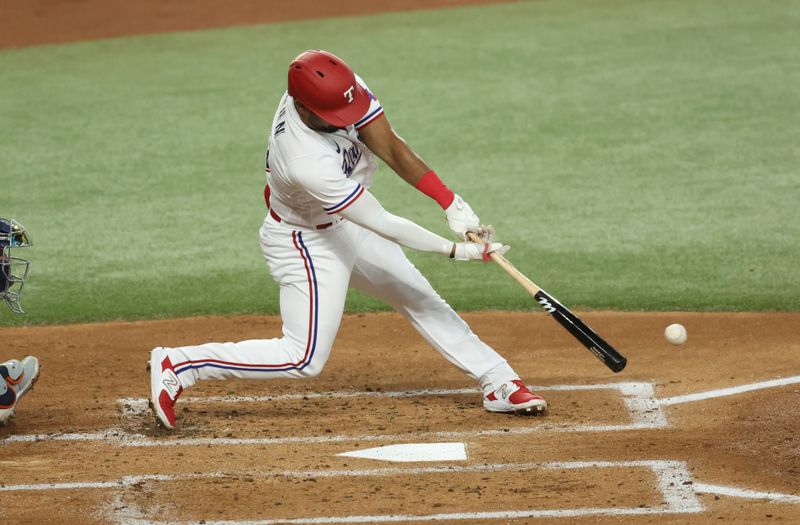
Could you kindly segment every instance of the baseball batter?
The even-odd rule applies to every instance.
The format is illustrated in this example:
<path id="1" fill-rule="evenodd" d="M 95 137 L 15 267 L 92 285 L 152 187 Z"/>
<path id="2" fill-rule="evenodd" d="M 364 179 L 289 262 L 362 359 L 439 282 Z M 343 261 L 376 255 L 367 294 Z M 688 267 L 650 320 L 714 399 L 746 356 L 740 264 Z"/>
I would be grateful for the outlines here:
<path id="1" fill-rule="evenodd" d="M 269 211 L 260 229 L 260 245 L 271 275 L 279 285 L 283 336 L 279 338 L 155 349 L 150 353 L 151 405 L 159 423 L 170 429 L 176 426 L 174 406 L 182 392 L 200 380 L 230 378 L 306 378 L 320 375 L 328 359 L 341 319 L 349 286 L 382 300 L 400 312 L 443 357 L 478 381 L 484 393 L 483 406 L 490 412 L 541 413 L 547 408 L 545 400 L 529 391 L 505 359 L 479 339 L 406 257 L 400 246 L 438 254 L 459 261 L 486 261 L 490 252 L 504 253 L 508 247 L 494 241 L 492 227 L 483 227 L 470 206 L 443 183 L 431 169 L 393 130 L 377 98 L 340 58 L 323 50 L 309 50 L 298 56 L 289 66 L 288 89 L 279 102 L 268 138 L 266 199 Z M 375 154 L 412 186 L 434 199 L 444 210 L 449 227 L 464 241 L 468 231 L 477 233 L 484 243 L 452 242 L 384 209 L 369 190 L 376 166 Z"/>

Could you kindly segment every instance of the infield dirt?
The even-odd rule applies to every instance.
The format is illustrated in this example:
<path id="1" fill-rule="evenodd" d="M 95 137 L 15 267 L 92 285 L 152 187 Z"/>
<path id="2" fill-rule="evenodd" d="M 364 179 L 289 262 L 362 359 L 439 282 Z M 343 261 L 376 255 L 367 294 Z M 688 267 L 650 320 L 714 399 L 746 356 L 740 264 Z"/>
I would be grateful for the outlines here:
<path id="1" fill-rule="evenodd" d="M 384 398 L 380 392 L 471 388 L 475 384 L 446 362 L 397 314 L 346 315 L 330 360 L 321 377 L 311 380 L 204 382 L 184 394 L 199 399 L 179 405 L 179 429 L 172 434 L 158 429 L 149 411 L 129 409 L 148 396 L 147 356 L 153 346 L 272 337 L 280 334 L 280 320 L 273 317 L 198 318 L 139 322 L 1 329 L 5 356 L 38 355 L 43 365 L 41 380 L 21 405 L 20 415 L 0 431 L 3 486 L 103 482 L 134 475 L 178 476 L 174 479 L 142 481 L 124 489 L 109 487 L 5 492 L 0 516 L 9 522 L 96 523 L 154 521 L 287 519 L 357 515 L 420 514 L 506 510 L 658 506 L 661 502 L 651 471 L 626 468 L 540 471 L 457 472 L 420 475 L 328 477 L 339 470 L 384 468 L 386 464 L 334 455 L 345 451 L 393 443 L 464 441 L 469 460 L 441 465 L 506 465 L 534 462 L 685 460 L 695 482 L 796 494 L 800 465 L 798 438 L 800 385 L 787 386 L 666 407 L 667 427 L 605 431 L 580 431 L 587 425 L 621 425 L 630 419 L 620 396 L 609 390 L 544 390 L 552 408 L 545 418 L 526 418 L 485 413 L 477 393 Z M 503 354 L 530 385 L 586 385 L 619 382 L 653 383 L 657 399 L 796 375 L 800 362 L 796 331 L 800 314 L 648 313 L 582 313 L 582 317 L 629 356 L 629 368 L 614 376 L 544 313 L 491 313 L 464 314 L 476 333 Z M 800 505 L 709 495 L 699 495 L 707 510 L 699 514 L 582 518 L 583 522 L 682 523 L 756 522 L 800 519 Z M 679 348 L 668 344 L 662 336 L 665 325 L 678 321 L 689 329 L 689 341 Z M 209 396 L 259 396 L 260 400 L 202 401 Z M 354 397 L 312 397 L 320 392 L 354 393 Z M 56 440 L 65 433 L 88 435 L 87 440 Z M 10 436 L 35 436 L 31 441 L 10 441 Z M 375 392 L 375 397 L 360 397 L 357 392 Z M 300 471 L 314 471 L 307 477 L 296 477 Z"/>

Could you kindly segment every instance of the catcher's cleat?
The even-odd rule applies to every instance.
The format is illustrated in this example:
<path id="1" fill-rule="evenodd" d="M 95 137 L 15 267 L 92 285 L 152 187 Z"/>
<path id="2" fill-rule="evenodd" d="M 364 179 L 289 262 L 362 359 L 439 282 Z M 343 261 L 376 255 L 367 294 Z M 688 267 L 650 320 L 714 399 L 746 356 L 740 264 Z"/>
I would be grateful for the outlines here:
<path id="1" fill-rule="evenodd" d="M 510 413 L 516 413 L 522 415 L 535 415 L 544 414 L 547 409 L 547 403 L 542 397 L 531 392 L 520 379 L 505 382 L 496 390 L 485 396 L 483 403 L 486 410 L 491 412 Z"/>
<path id="2" fill-rule="evenodd" d="M 176 424 L 174 409 L 175 404 L 183 389 L 166 352 L 163 348 L 158 347 L 152 350 L 148 367 L 150 372 L 151 384 L 151 398 L 149 404 L 158 422 L 167 429 L 174 429 Z"/>
<path id="3" fill-rule="evenodd" d="M 37 357 L 29 356 L 21 360 L 11 360 L 0 364 L 0 425 L 5 425 L 9 418 L 15 415 L 15 409 L 23 395 L 33 387 L 38 378 L 40 366 Z"/>

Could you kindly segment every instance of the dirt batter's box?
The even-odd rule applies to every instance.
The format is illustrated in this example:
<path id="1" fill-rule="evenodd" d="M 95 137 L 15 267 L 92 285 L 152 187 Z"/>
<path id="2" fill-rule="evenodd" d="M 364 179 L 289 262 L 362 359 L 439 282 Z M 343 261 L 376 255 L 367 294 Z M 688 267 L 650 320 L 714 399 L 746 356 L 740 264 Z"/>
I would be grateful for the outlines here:
<path id="1" fill-rule="evenodd" d="M 320 435 L 260 438 L 232 437 L 227 438 L 181 437 L 174 439 L 159 439 L 136 435 L 120 436 L 127 446 L 170 446 L 208 444 L 237 445 L 273 444 L 302 441 L 312 443 L 353 440 L 390 441 L 406 438 L 441 437 L 454 438 L 475 436 L 522 434 L 546 431 L 551 432 L 598 432 L 666 428 L 668 423 L 661 406 L 656 399 L 652 384 L 641 382 L 622 382 L 605 384 L 536 386 L 536 390 L 580 394 L 592 393 L 597 398 L 597 391 L 606 391 L 622 402 L 628 414 L 627 420 L 610 422 L 606 418 L 619 419 L 618 411 L 603 409 L 592 410 L 591 414 L 606 419 L 593 423 L 554 422 L 555 418 L 513 428 L 490 428 L 494 425 L 505 427 L 503 418 L 484 418 L 485 426 L 474 430 L 432 432 L 417 432 L 409 434 L 332 435 L 328 432 Z M 230 406 L 254 403 L 286 403 L 315 401 L 321 403 L 332 403 L 349 398 L 370 398 L 387 399 L 469 395 L 474 397 L 476 389 L 437 389 L 433 390 L 390 391 L 337 391 L 314 393 L 249 396 L 190 397 L 181 400 L 188 405 Z M 149 415 L 146 398 L 125 398 L 117 401 L 124 421 L 133 422 Z"/>
<path id="2" fill-rule="evenodd" d="M 283 523 L 380 523 L 450 520 L 471 522 L 477 520 L 536 518 L 573 518 L 585 516 L 620 516 L 700 513 L 705 509 L 692 488 L 693 481 L 684 461 L 637 461 L 557 462 L 513 464 L 483 464 L 466 466 L 270 472 L 263 474 L 248 474 L 247 487 L 268 499 L 296 480 L 313 480 L 317 491 L 342 493 L 369 494 L 379 478 L 391 478 L 392 482 L 421 484 L 431 477 L 451 488 L 471 485 L 491 472 L 525 473 L 510 479 L 518 479 L 523 486 L 535 480 L 537 486 L 585 484 L 588 476 L 595 480 L 601 470 L 623 483 L 615 483 L 618 500 L 629 503 L 625 506 L 608 506 L 607 494 L 596 490 L 577 506 L 570 506 L 565 500 L 560 506 L 546 490 L 538 497 L 528 491 L 517 495 L 513 487 L 504 485 L 505 498 L 493 509 L 478 497 L 441 495 L 436 514 L 409 514 L 408 502 L 396 501 L 396 509 L 389 510 L 385 499 L 377 497 L 360 501 L 357 516 L 345 505 L 327 504 L 321 516 L 319 508 L 313 505 L 301 508 L 270 508 L 270 519 L 263 519 L 264 506 L 254 501 L 251 509 L 239 507 L 238 518 L 224 520 L 227 525 L 248 524 L 269 525 Z M 146 523 L 175 525 L 202 522 L 215 514 L 215 506 L 225 504 L 242 480 L 234 473 L 208 472 L 176 476 L 130 477 L 113 498 L 113 521 L 117 523 L 137 523 L 156 514 L 160 519 Z M 203 489 L 213 505 L 205 506 L 201 503 L 181 504 L 183 494 L 194 489 L 193 484 Z M 168 513 L 153 513 L 152 508 L 170 508 Z M 207 481 L 213 478 L 218 483 L 210 487 Z M 342 483 L 345 478 L 351 478 L 346 486 Z M 641 483 L 642 478 L 651 478 L 648 482 Z M 138 490 L 127 490 L 135 484 Z"/>

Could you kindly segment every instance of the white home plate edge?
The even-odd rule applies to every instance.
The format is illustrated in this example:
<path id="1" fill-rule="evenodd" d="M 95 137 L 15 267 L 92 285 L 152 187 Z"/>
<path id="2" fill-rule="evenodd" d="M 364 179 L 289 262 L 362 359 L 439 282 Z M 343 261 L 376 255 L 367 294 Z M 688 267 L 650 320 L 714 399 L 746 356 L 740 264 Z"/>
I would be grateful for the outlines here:
<path id="1" fill-rule="evenodd" d="M 450 461 L 463 461 L 467 459 L 465 443 L 449 442 L 447 443 L 420 443 L 398 444 L 352 451 L 336 454 L 340 456 L 369 459 L 392 462 L 427 462 Z"/>

